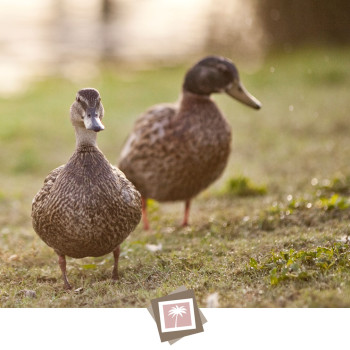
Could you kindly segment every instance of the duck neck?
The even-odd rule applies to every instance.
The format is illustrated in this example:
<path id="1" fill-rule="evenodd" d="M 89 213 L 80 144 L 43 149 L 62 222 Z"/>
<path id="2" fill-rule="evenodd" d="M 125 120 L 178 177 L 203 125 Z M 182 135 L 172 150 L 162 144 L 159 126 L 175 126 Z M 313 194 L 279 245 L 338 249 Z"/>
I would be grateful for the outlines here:
<path id="1" fill-rule="evenodd" d="M 213 104 L 213 100 L 211 99 L 209 95 L 202 95 L 196 94 L 185 90 L 184 89 L 180 95 L 178 102 L 180 109 L 183 109 L 188 110 L 194 108 L 203 107 L 203 105 L 209 105 Z"/>
<path id="2" fill-rule="evenodd" d="M 75 126 L 76 144 L 76 148 L 78 149 L 84 147 L 93 147 L 97 148 L 97 135 L 96 131 L 88 130 L 84 127 Z"/>
<path id="3" fill-rule="evenodd" d="M 210 97 L 210 95 L 202 95 L 193 93 L 186 90 L 183 90 L 180 96 L 180 102 L 182 103 L 191 102 L 189 103 L 200 102 L 205 102 L 212 101 Z"/>

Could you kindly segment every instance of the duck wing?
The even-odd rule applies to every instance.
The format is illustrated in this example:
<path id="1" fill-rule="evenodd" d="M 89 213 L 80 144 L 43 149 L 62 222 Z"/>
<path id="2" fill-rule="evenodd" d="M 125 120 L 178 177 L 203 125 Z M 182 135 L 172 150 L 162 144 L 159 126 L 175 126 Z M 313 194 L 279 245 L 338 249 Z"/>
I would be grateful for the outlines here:
<path id="1" fill-rule="evenodd" d="M 140 212 L 140 204 L 141 198 L 140 194 L 136 189 L 132 183 L 128 180 L 123 172 L 116 167 L 112 165 L 112 170 L 120 185 L 120 195 L 121 195 L 123 199 L 125 204 L 131 209 L 138 213 Z"/>
<path id="2" fill-rule="evenodd" d="M 50 193 L 53 185 L 60 174 L 65 165 L 61 165 L 55 169 L 50 172 L 47 176 L 44 181 L 44 185 L 43 186 L 35 196 L 33 199 L 32 204 L 32 216 L 33 216 L 35 208 L 39 206 L 43 203 Z"/>
<path id="3" fill-rule="evenodd" d="M 149 150 L 149 146 L 150 146 L 157 142 L 162 143 L 162 140 L 166 140 L 167 136 L 167 131 L 171 122 L 177 111 L 177 106 L 168 104 L 170 105 L 157 105 L 152 107 L 139 117 L 135 123 L 134 129 L 127 139 L 123 147 L 119 163 L 119 168 L 128 176 L 134 165 L 137 160 L 142 159 Z"/>

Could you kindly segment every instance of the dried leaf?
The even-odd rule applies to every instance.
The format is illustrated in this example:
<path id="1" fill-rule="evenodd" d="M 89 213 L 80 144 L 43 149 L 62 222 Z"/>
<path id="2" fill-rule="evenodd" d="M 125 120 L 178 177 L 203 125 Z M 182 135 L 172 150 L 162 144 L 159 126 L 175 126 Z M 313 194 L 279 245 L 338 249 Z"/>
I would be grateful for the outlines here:
<path id="1" fill-rule="evenodd" d="M 18 260 L 18 258 L 19 258 L 17 254 L 12 254 L 14 255 L 11 255 L 8 259 L 9 262 Z"/>
<path id="2" fill-rule="evenodd" d="M 219 306 L 219 302 L 218 298 L 219 296 L 217 292 L 215 292 L 211 294 L 207 297 L 207 303 L 206 307 L 209 308 L 218 308 Z"/>
<path id="3" fill-rule="evenodd" d="M 162 243 L 157 244 L 159 245 L 147 244 L 146 245 L 146 249 L 152 252 L 161 251 L 162 249 Z"/>
<path id="4" fill-rule="evenodd" d="M 25 297 L 32 298 L 36 298 L 36 292 L 33 290 L 21 290 L 16 294 L 22 293 Z"/>

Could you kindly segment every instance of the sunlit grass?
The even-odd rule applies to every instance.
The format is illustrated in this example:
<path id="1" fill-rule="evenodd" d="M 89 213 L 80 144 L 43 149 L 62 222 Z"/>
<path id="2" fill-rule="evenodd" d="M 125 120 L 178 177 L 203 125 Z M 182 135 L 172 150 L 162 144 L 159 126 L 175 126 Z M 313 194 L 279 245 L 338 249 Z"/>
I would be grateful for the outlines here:
<path id="1" fill-rule="evenodd" d="M 263 66 L 253 74 L 246 73 L 244 62 L 236 62 L 246 88 L 264 104 L 260 112 L 254 111 L 223 95 L 214 97 L 229 120 L 233 133 L 232 155 L 223 177 L 193 202 L 190 227 L 183 229 L 180 224 L 183 213 L 183 203 L 167 204 L 149 203 L 152 233 L 143 232 L 140 225 L 123 244 L 120 265 L 121 280 L 114 285 L 109 280 L 113 262 L 112 256 L 78 260 L 68 259 L 68 274 L 74 289 L 83 288 L 76 292 L 64 292 L 55 253 L 36 236 L 31 225 L 31 201 L 49 171 L 68 160 L 75 147 L 74 132 L 69 120 L 69 108 L 78 89 L 91 85 L 100 90 L 106 112 L 104 122 L 106 129 L 98 135 L 99 146 L 110 161 L 116 163 L 122 145 L 138 115 L 153 104 L 178 100 L 184 72 L 190 64 L 177 67 L 138 71 L 117 67 L 101 67 L 101 74 L 82 86 L 62 78 L 53 78 L 36 83 L 24 94 L 0 100 L 2 114 L 0 136 L 0 304 L 9 307 L 121 307 L 146 306 L 152 298 L 164 295 L 182 285 L 193 288 L 201 306 L 205 306 L 208 294 L 218 292 L 220 305 L 229 307 L 318 306 L 350 306 L 350 284 L 348 260 L 349 211 L 350 135 L 348 88 L 350 80 L 350 50 L 342 49 L 305 50 L 289 54 L 276 53 L 267 58 Z M 162 244 L 162 250 L 151 252 L 145 246 L 149 244 Z M 326 261 L 330 268 L 319 267 L 318 251 Z M 340 243 L 342 252 L 333 252 Z M 26 294 L 26 290 L 34 291 L 36 295 Z M 309 278 L 301 278 L 306 270 Z M 222 188 L 231 195 L 222 195 Z M 308 258 L 315 260 L 308 265 Z"/>

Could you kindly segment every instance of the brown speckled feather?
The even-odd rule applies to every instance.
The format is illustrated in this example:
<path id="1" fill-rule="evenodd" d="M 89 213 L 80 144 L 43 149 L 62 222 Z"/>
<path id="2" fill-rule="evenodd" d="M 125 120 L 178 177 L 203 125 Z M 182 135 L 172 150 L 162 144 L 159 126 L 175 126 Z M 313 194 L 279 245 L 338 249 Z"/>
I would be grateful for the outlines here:
<path id="1" fill-rule="evenodd" d="M 75 152 L 67 164 L 52 171 L 45 180 L 43 187 L 34 198 L 32 208 L 33 227 L 40 237 L 60 255 L 67 255 L 71 257 L 78 258 L 89 256 L 101 256 L 111 252 L 126 238 L 139 222 L 141 217 L 141 210 L 140 195 L 133 185 L 126 179 L 123 173 L 109 163 L 99 149 L 93 146 L 80 146 Z"/>
<path id="2" fill-rule="evenodd" d="M 126 143 L 122 152 L 119 167 L 145 198 L 151 198 L 161 201 L 187 200 L 195 196 L 219 178 L 225 168 L 230 153 L 231 137 L 230 126 L 217 107 L 213 100 L 208 97 L 185 92 L 178 106 L 164 105 L 159 105 L 150 109 L 137 120 L 133 131 Z"/>

